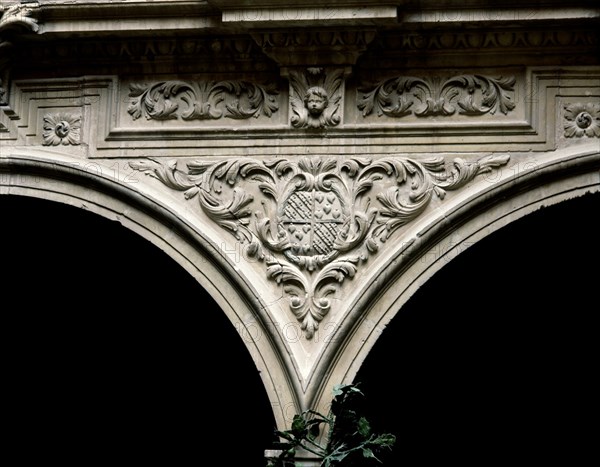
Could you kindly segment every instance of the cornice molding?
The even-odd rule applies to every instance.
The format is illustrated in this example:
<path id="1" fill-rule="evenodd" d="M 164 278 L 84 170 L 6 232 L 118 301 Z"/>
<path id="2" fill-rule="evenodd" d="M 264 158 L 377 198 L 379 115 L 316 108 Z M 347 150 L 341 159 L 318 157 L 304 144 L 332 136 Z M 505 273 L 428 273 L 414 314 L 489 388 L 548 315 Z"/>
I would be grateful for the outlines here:
<path id="1" fill-rule="evenodd" d="M 147 35 L 150 30 L 154 36 L 160 36 L 187 31 L 197 32 L 204 29 L 212 30 L 221 26 L 220 12 L 214 10 L 205 1 L 179 0 L 172 1 L 166 0 L 142 1 L 123 0 L 119 1 L 94 0 L 80 1 L 40 0 L 35 3 L 23 3 L 24 8 L 34 4 L 39 10 L 40 29 L 39 33 L 45 35 L 66 35 L 71 38 L 92 35 Z M 19 2 L 13 2 L 8 8 L 20 7 Z"/>
<path id="2" fill-rule="evenodd" d="M 292 27 L 307 26 L 311 27 L 336 26 L 355 27 L 396 25 L 398 19 L 397 7 L 383 5 L 382 6 L 326 7 L 314 7 L 306 8 L 302 7 L 255 8 L 248 8 L 233 10 L 225 10 L 222 14 L 222 20 L 224 24 L 230 24 L 253 28 L 260 27 Z"/>
<path id="3" fill-rule="evenodd" d="M 573 21 L 597 22 L 600 18 L 600 9 L 597 2 L 581 0 L 568 2 L 542 1 L 502 2 L 501 6 L 490 6 L 490 1 L 480 0 L 446 1 L 436 2 L 421 0 L 406 1 L 344 0 L 328 2 L 326 6 L 313 0 L 298 0 L 291 6 L 280 1 L 268 0 L 261 1 L 225 0 L 196 1 L 192 0 L 156 0 L 152 1 L 134 0 L 93 0 L 81 1 L 39 0 L 35 2 L 3 1 L 4 10 L 16 8 L 36 8 L 40 10 L 41 34 L 67 34 L 71 37 L 93 34 L 143 34 L 149 31 L 159 35 L 188 31 L 194 33 L 212 31 L 227 34 L 271 28 L 276 29 L 299 27 L 307 29 L 330 27 L 377 27 L 403 29 L 476 26 L 481 27 L 508 27 L 541 24 L 555 24 Z"/>

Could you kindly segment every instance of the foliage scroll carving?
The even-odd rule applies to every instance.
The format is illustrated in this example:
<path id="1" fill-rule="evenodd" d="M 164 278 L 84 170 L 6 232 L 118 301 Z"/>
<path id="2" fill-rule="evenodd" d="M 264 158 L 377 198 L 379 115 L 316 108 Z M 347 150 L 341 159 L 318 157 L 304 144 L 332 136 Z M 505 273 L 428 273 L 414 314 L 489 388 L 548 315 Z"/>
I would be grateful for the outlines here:
<path id="1" fill-rule="evenodd" d="M 157 179 L 171 189 L 182 191 L 186 200 L 197 199 L 202 210 L 209 218 L 245 245 L 247 254 L 265 263 L 267 277 L 282 285 L 288 299 L 290 309 L 300 323 L 308 339 L 312 338 L 320 323 L 331 309 L 334 296 L 342 283 L 354 277 L 361 264 L 378 251 L 382 244 L 400 228 L 420 216 L 435 197 L 442 200 L 448 191 L 459 189 L 479 175 L 506 164 L 510 156 L 487 156 L 474 161 L 455 158 L 448 171 L 443 157 L 420 160 L 403 157 L 390 157 L 374 160 L 366 158 L 302 158 L 295 160 L 281 158 L 265 161 L 249 159 L 208 162 L 202 160 L 188 162 L 183 171 L 175 160 L 166 163 L 160 160 L 146 159 L 130 162 L 131 167 Z M 258 189 L 261 195 L 257 200 L 249 188 Z"/>
<path id="2" fill-rule="evenodd" d="M 189 83 L 181 81 L 163 81 L 151 85 L 139 84 L 131 84 L 129 96 L 131 98 L 128 112 L 134 120 L 143 116 L 147 119 L 166 120 L 182 118 L 184 120 L 199 120 L 218 119 L 223 117 L 241 120 L 253 117 L 257 118 L 261 116 L 269 117 L 280 108 L 276 99 L 277 91 L 271 87 L 266 87 L 246 81 L 229 81 Z"/>
<path id="3" fill-rule="evenodd" d="M 465 115 L 474 116 L 499 112 L 506 114 L 515 108 L 513 98 L 516 79 L 512 76 L 508 77 L 491 78 L 480 75 L 461 75 L 445 79 L 438 77 L 421 78 L 417 77 L 403 76 L 388 79 L 374 86 L 358 89 L 363 94 L 358 99 L 358 106 L 364 117 L 374 112 L 379 116 L 384 115 L 390 117 L 399 118 L 412 114 L 417 117 L 438 116 L 448 116 L 457 113 Z"/>

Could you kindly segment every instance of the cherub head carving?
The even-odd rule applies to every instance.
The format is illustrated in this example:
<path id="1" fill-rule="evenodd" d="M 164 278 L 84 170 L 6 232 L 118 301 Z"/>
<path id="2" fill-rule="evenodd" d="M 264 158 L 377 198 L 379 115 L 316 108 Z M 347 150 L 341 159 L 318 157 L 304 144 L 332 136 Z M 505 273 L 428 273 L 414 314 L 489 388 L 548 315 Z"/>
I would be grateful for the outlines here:
<path id="1" fill-rule="evenodd" d="M 304 104 L 306 108 L 311 116 L 316 117 L 320 116 L 328 105 L 329 101 L 327 91 L 323 88 L 319 86 L 313 86 L 308 88 L 304 96 Z"/>
<path id="2" fill-rule="evenodd" d="M 292 125 L 296 128 L 310 128 L 317 129 L 339 125 L 341 118 L 339 114 L 343 88 L 344 69 L 340 68 L 327 71 L 321 68 L 310 68 L 304 73 L 294 70 L 289 70 L 290 86 L 290 100 L 292 112 L 290 119 Z"/>

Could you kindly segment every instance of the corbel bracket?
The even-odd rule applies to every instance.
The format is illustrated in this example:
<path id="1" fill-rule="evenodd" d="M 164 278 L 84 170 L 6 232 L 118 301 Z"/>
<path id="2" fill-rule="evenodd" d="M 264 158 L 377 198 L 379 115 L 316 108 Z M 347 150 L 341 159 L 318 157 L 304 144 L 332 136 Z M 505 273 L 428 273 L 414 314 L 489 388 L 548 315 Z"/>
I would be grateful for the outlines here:
<path id="1" fill-rule="evenodd" d="M 307 66 L 353 66 L 359 57 L 374 39 L 376 35 L 375 30 L 318 30 L 285 32 L 281 31 L 257 32 L 251 33 L 252 37 L 266 55 L 277 62 L 282 67 Z"/>

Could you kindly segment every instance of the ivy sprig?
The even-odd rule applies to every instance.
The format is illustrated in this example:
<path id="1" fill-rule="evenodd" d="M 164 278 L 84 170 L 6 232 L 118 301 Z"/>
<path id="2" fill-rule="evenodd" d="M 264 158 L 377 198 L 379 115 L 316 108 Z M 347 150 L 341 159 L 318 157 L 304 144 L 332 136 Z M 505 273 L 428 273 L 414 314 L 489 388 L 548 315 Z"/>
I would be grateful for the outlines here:
<path id="1" fill-rule="evenodd" d="M 369 422 L 360 410 L 360 399 L 365 396 L 356 384 L 340 384 L 333 387 L 333 398 L 329 413 L 325 415 L 317 411 L 310 409 L 294 416 L 289 430 L 275 430 L 275 434 L 282 440 L 277 446 L 282 453 L 271 463 L 271 467 L 280 467 L 292 465 L 297 449 L 301 448 L 321 459 L 320 467 L 336 467 L 367 466 L 374 462 L 383 463 L 377 456 L 385 449 L 391 449 L 396 441 L 396 436 L 390 433 L 378 434 L 374 433 Z M 325 442 L 321 441 L 322 434 L 326 434 Z M 323 427 L 326 431 L 322 432 Z"/>

